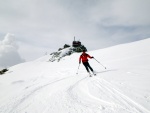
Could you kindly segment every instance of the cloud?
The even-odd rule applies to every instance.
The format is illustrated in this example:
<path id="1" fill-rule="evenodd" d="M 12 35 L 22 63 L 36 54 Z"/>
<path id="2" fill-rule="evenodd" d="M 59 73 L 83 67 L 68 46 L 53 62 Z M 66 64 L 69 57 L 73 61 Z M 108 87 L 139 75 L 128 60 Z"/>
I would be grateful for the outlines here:
<path id="1" fill-rule="evenodd" d="M 149 13 L 150 7 L 150 0 L 142 0 L 144 1 L 138 0 L 115 0 L 117 1 L 113 3 L 113 9 L 112 11 L 114 16 L 116 16 L 116 22 L 120 24 L 129 25 L 134 25 L 139 26 L 139 25 L 143 26 L 146 25 L 150 25 L 150 17 Z"/>
<path id="2" fill-rule="evenodd" d="M 35 60 L 35 58 L 39 58 L 43 56 L 47 53 L 50 53 L 50 51 L 54 52 L 55 51 L 59 48 L 57 46 L 54 50 L 52 47 L 52 49 L 49 47 L 31 45 L 29 43 L 29 45 L 25 43 L 20 42 L 18 43 L 19 47 L 18 52 L 19 52 L 22 57 L 23 55 L 23 59 L 24 57 L 29 61 Z"/>
<path id="3" fill-rule="evenodd" d="M 0 68 L 6 68 L 10 66 L 12 66 L 19 63 L 24 62 L 24 61 L 20 56 L 18 52 L 18 47 L 16 43 L 15 44 L 15 40 L 14 35 L 13 35 L 9 33 L 4 37 L 4 40 L 0 41 Z"/>
<path id="4" fill-rule="evenodd" d="M 103 1 L 98 1 L 95 5 L 95 6 L 91 8 L 89 12 L 90 12 L 91 20 L 91 21 L 102 24 L 103 25 L 111 26 L 114 25 L 134 26 L 142 26 L 146 25 L 146 26 L 150 25 L 150 17 L 149 13 L 150 7 L 150 0 L 142 0 L 144 1 L 138 0 L 115 0 L 109 1 L 111 0 L 107 0 Z"/>

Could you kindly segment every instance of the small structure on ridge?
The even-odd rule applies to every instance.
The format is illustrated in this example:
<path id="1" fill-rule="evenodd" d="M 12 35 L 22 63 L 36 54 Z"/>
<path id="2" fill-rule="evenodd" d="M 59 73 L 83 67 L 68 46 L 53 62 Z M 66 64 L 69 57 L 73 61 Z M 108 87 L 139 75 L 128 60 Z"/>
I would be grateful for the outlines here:
<path id="1" fill-rule="evenodd" d="M 72 47 L 74 47 L 73 51 L 74 50 L 76 52 L 82 52 L 83 50 L 87 51 L 86 47 L 83 45 L 82 45 L 80 41 L 76 41 L 74 36 L 74 41 L 72 43 Z"/>

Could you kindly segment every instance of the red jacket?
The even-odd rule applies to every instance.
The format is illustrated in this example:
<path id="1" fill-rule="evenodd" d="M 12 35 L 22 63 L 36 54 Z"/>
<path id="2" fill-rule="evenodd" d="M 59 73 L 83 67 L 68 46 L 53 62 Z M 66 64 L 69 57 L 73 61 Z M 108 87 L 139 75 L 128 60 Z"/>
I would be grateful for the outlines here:
<path id="1" fill-rule="evenodd" d="M 88 58 L 94 58 L 89 55 L 85 53 L 82 53 L 82 54 L 79 59 L 79 63 L 80 63 L 82 59 L 83 64 L 85 62 L 88 62 Z"/>

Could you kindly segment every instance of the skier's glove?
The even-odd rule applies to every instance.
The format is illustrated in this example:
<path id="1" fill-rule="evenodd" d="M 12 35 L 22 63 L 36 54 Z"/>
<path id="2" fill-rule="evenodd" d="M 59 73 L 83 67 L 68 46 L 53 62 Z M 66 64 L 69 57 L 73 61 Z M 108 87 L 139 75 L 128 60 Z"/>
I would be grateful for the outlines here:
<path id="1" fill-rule="evenodd" d="M 81 62 L 78 63 L 81 64 Z"/>
<path id="2" fill-rule="evenodd" d="M 90 58 L 95 58 L 93 56 Z"/>

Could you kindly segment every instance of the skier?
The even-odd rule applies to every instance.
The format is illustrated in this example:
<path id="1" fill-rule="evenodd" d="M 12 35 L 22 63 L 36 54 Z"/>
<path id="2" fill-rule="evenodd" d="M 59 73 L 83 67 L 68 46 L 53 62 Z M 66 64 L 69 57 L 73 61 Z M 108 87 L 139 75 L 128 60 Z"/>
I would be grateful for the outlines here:
<path id="1" fill-rule="evenodd" d="M 93 69 L 92 68 L 88 62 L 88 58 L 94 58 L 93 56 L 91 57 L 91 56 L 87 54 L 85 50 L 83 50 L 83 53 L 80 55 L 79 62 L 80 65 L 82 59 L 82 62 L 85 67 L 87 71 L 90 75 L 91 77 L 90 71 L 89 73 L 89 68 L 93 73 L 95 76 L 96 74 L 95 75 Z"/>

